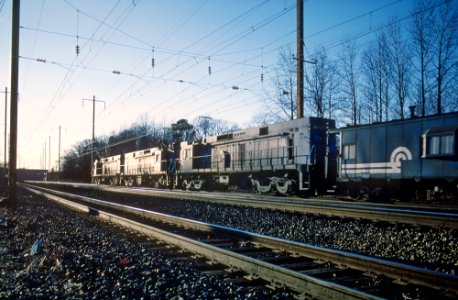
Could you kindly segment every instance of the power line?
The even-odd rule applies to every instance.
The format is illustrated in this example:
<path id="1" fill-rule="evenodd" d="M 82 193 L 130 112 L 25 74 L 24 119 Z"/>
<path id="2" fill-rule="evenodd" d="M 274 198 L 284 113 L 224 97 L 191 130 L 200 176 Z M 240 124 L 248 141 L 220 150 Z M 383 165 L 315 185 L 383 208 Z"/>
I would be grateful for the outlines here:
<path id="1" fill-rule="evenodd" d="M 141 89 L 148 87 L 148 88 L 152 88 L 151 83 L 156 80 L 161 80 L 161 82 L 176 82 L 180 79 L 175 75 L 167 79 L 165 75 L 166 73 L 162 76 L 146 76 L 150 73 L 145 72 L 145 76 L 137 75 L 132 72 L 126 72 L 130 75 L 133 75 L 129 77 L 136 77 L 140 85 L 145 79 L 145 85 Z M 181 72 L 183 68 L 189 66 L 190 63 L 186 64 L 184 61 L 179 67 L 173 68 L 169 70 L 170 74 L 175 73 Z M 96 68 L 91 68 L 89 64 L 88 66 L 77 66 L 74 71 L 79 70 L 80 71 L 98 69 Z M 177 51 L 173 54 L 179 55 L 185 53 L 183 52 Z M 198 81 L 194 81 L 189 84 L 203 84 Z M 119 77 L 122 81 L 122 78 L 128 78 L 128 76 L 125 76 L 126 74 L 119 74 L 124 76 Z M 113 70 L 99 70 L 102 72 L 110 72 Z M 216 62 L 218 60 L 212 57 L 212 62 Z M 191 61 L 193 57 L 189 55 L 189 60 Z M 147 50 L 151 53 L 151 49 L 144 48 Z M 250 64 L 239 64 L 241 65 L 245 65 L 249 66 Z M 212 56 L 216 56 L 220 54 L 215 54 Z M 183 83 L 187 83 L 184 79 Z M 257 67 L 254 64 L 253 67 Z M 264 54 L 268 53 L 266 51 Z M 276 49 L 272 50 L 273 51 Z M 214 71 L 216 70 L 211 70 Z"/>
<path id="2" fill-rule="evenodd" d="M 75 55 L 71 63 L 67 69 L 66 67 L 66 73 L 63 78 L 55 93 L 53 97 L 46 108 L 44 113 L 39 123 L 35 128 L 34 132 L 32 134 L 32 138 L 36 133 L 54 109 L 58 100 L 63 98 L 62 94 L 66 84 L 69 80 L 72 75 L 76 71 L 75 64 L 77 61 L 77 56 Z M 109 17 L 120 2 L 119 0 L 110 11 L 106 16 L 105 19 Z M 96 32 L 100 31 L 101 25 L 99 25 L 91 36 L 95 36 Z M 81 49 L 87 46 L 88 42 L 86 42 L 81 48 Z M 28 140 L 33 140 L 30 137 Z"/>
<path id="3" fill-rule="evenodd" d="M 92 142 L 91 161 L 91 176 L 92 174 L 92 170 L 94 163 L 93 164 L 94 160 L 93 158 L 95 139 L 95 106 L 96 102 L 103 103 L 105 107 L 105 101 L 101 100 L 96 100 L 95 96 L 94 95 L 92 99 L 82 99 L 83 107 L 84 105 L 84 101 L 92 101 L 93 110 L 92 115 L 93 116 L 92 121 Z"/>
<path id="4" fill-rule="evenodd" d="M 206 60 L 210 55 L 211 57 L 213 62 L 217 62 L 238 65 L 243 65 L 247 66 L 260 67 L 260 64 L 252 64 L 244 62 L 240 62 L 229 60 L 213 58 L 216 57 L 223 56 L 246 52 L 254 51 L 258 51 L 266 45 L 262 47 L 252 48 L 253 49 L 240 50 L 228 53 L 216 54 L 209 55 L 205 53 L 197 53 L 171 49 L 159 47 L 154 47 L 155 53 L 168 54 L 176 56 L 180 56 L 192 59 L 197 58 Z M 145 51 L 145 54 L 151 54 L 151 48 L 142 47 L 116 42 L 111 42 L 103 39 L 89 38 L 90 37 L 79 36 L 79 39 L 84 40 L 106 44 L 116 46 L 123 47 L 135 50 L 140 50 Z M 21 26 L 21 30 L 26 30 L 33 31 L 55 35 L 71 38 L 75 38 L 77 36 L 75 34 L 71 34 L 46 30 L 24 26 Z M 66 64 L 62 63 L 59 65 L 64 65 L 71 66 L 71 64 Z M 295 32 L 295 30 L 288 33 L 291 34 Z M 277 48 L 272 50 L 275 51 L 279 49 Z M 87 70 L 92 68 L 86 67 Z"/>
<path id="5" fill-rule="evenodd" d="M 7 0 L 0 0 L 0 14 L 2 12 L 4 5 L 6 1 Z"/>

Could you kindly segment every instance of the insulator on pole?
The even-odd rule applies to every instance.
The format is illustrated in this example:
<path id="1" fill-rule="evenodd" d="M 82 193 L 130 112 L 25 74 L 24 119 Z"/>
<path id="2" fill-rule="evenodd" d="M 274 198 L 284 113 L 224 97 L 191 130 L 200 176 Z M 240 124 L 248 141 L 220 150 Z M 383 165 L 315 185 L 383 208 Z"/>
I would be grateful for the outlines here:
<path id="1" fill-rule="evenodd" d="M 212 72 L 210 62 L 210 57 L 208 57 L 209 64 L 208 69 L 208 74 L 210 77 Z"/>
<path id="2" fill-rule="evenodd" d="M 153 69 L 155 66 L 154 50 L 154 46 L 152 49 L 152 58 L 151 63 Z"/>

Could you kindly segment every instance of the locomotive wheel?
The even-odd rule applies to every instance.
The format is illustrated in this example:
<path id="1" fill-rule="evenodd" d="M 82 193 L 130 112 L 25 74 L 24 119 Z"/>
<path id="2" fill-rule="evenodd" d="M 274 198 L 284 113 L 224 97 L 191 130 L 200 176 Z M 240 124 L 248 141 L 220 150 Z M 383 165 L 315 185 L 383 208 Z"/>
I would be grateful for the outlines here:
<path id="1" fill-rule="evenodd" d="M 269 182 L 269 184 L 265 186 L 261 185 L 259 181 L 258 180 L 254 180 L 254 186 L 256 193 L 260 194 L 264 193 L 268 193 L 271 189 L 271 182 Z"/>
<path id="2" fill-rule="evenodd" d="M 134 180 L 133 179 L 129 177 L 126 181 L 125 179 L 125 186 L 130 187 L 134 186 L 133 185 Z"/>
<path id="3" fill-rule="evenodd" d="M 186 179 L 184 179 L 183 181 L 182 179 L 181 186 L 181 187 L 183 190 L 187 190 L 188 188 L 188 183 Z"/>
<path id="4" fill-rule="evenodd" d="M 282 182 L 277 181 L 276 184 L 276 189 L 279 194 L 286 195 L 290 190 L 291 185 L 292 187 L 292 182 L 290 180 L 286 180 L 288 181 Z"/>

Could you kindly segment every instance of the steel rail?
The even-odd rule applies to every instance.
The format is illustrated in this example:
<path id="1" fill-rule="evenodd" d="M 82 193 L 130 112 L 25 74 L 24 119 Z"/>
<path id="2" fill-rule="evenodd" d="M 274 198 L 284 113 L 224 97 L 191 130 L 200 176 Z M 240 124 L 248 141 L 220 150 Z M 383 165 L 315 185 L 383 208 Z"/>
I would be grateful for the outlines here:
<path id="1" fill-rule="evenodd" d="M 20 185 L 23 188 L 31 192 L 57 202 L 73 209 L 93 214 L 102 219 L 142 233 L 146 235 L 152 236 L 163 241 L 202 255 L 227 265 L 233 266 L 250 274 L 255 274 L 266 280 L 278 283 L 305 295 L 309 295 L 318 299 L 381 299 L 381 298 L 340 285 L 332 283 L 305 275 L 255 259 L 230 251 L 178 235 L 159 229 L 125 218 L 84 205 L 75 203 L 59 196 L 53 195 L 30 186 Z"/>
<path id="2" fill-rule="evenodd" d="M 49 193 L 63 197 L 98 205 L 104 207 L 121 209 L 130 213 L 135 214 L 142 218 L 147 218 L 162 221 L 172 222 L 180 226 L 217 233 L 226 233 L 230 232 L 231 235 L 246 239 L 272 249 L 280 249 L 284 251 L 298 255 L 310 257 L 319 260 L 330 261 L 340 265 L 345 266 L 369 273 L 376 274 L 382 274 L 399 282 L 411 283 L 446 291 L 458 296 L 458 276 L 450 275 L 403 264 L 359 255 L 352 253 L 313 246 L 302 243 L 264 236 L 218 225 L 213 225 L 178 217 L 171 216 L 134 207 L 117 204 L 85 197 L 47 189 L 40 187 L 28 187 L 31 189 L 38 189 L 44 192 Z"/>
<path id="3" fill-rule="evenodd" d="M 205 192 L 193 193 L 185 191 L 174 190 L 173 192 L 164 190 L 141 189 L 141 188 L 130 189 L 92 185 L 60 183 L 63 186 L 68 186 L 135 195 L 149 196 L 179 199 L 206 201 L 213 203 L 244 206 L 258 208 L 266 208 L 270 209 L 329 216 L 330 217 L 339 217 L 360 219 L 393 223 L 403 223 L 422 226 L 458 229 L 458 214 L 454 213 L 440 212 L 433 212 L 384 207 L 376 207 L 372 205 L 353 204 L 351 205 L 342 203 L 322 204 L 315 200 L 311 202 L 306 200 L 299 203 L 291 198 L 269 197 L 264 197 L 261 199 L 252 195 L 233 195 L 226 193 L 209 193 Z"/>

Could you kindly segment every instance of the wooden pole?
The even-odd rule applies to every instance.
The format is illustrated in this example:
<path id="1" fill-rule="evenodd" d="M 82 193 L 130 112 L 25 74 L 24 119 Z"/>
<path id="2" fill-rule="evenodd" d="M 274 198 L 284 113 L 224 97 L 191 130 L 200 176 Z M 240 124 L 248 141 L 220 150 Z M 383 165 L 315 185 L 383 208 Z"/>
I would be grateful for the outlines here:
<path id="1" fill-rule="evenodd" d="M 303 68 L 304 59 L 303 50 L 303 0 L 297 0 L 297 98 L 296 102 L 297 108 L 297 119 L 303 118 L 303 113 L 304 109 L 303 102 L 303 84 L 304 86 L 303 79 L 304 81 Z"/>
<path id="2" fill-rule="evenodd" d="M 13 0 L 12 5 L 12 37 L 11 70 L 11 92 L 10 125 L 10 146 L 9 157 L 8 198 L 8 203 L 12 204 L 16 202 L 16 186 L 17 176 L 16 172 L 17 164 L 17 131 L 18 109 L 18 90 L 19 58 L 19 39 L 20 17 L 20 0 Z"/>

